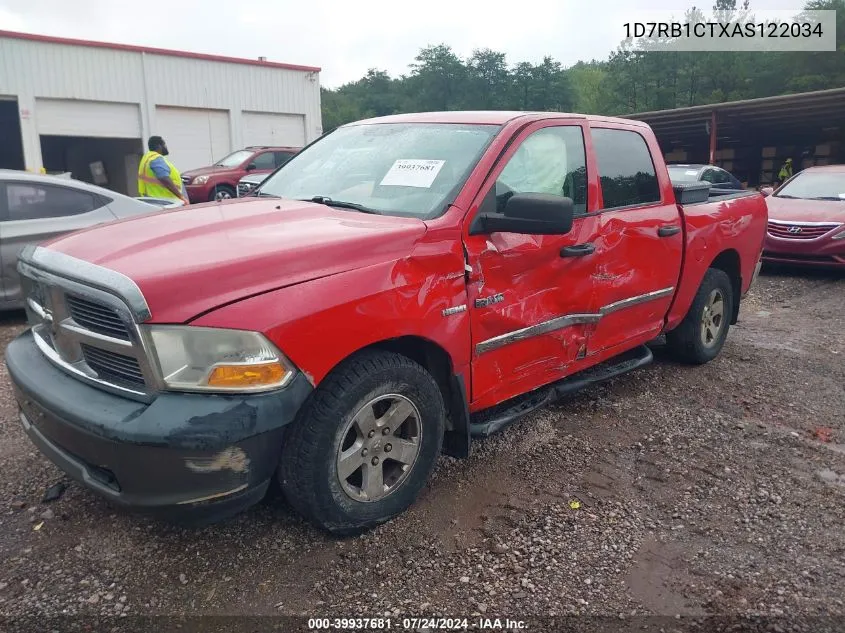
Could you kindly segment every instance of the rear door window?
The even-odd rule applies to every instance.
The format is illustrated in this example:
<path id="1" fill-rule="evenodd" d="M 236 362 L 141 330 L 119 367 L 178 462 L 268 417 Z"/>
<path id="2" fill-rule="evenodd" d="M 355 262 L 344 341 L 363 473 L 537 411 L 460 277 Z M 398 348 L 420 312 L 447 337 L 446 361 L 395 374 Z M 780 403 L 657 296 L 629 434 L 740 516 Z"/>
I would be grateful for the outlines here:
<path id="1" fill-rule="evenodd" d="M 295 154 L 292 152 L 274 152 L 275 159 L 275 163 L 276 167 L 280 167 L 290 160 Z"/>
<path id="2" fill-rule="evenodd" d="M 652 157 L 644 138 L 635 131 L 604 128 L 592 128 L 591 133 L 596 156 L 605 209 L 647 205 L 660 202 L 661 198 L 660 190 Z"/>
<path id="3" fill-rule="evenodd" d="M 256 169 L 261 170 L 273 170 L 276 166 L 273 152 L 265 152 L 260 154 L 259 154 L 251 161 L 255 166 Z"/>
<path id="4" fill-rule="evenodd" d="M 93 211 L 105 205 L 107 201 L 103 198 L 92 193 L 62 186 L 36 183 L 6 182 L 6 213 L 3 219 L 9 221 L 31 220 L 64 217 L 82 214 Z"/>

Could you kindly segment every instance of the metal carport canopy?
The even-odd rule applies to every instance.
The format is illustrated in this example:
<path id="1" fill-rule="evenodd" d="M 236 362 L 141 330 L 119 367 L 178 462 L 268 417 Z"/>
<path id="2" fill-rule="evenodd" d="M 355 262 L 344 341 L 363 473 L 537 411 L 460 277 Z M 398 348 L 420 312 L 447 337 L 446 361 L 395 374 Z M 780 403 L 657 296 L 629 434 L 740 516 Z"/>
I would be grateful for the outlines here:
<path id="1" fill-rule="evenodd" d="M 652 128 L 666 151 L 675 148 L 700 147 L 708 142 L 707 122 L 715 123 L 716 138 L 711 140 L 711 156 L 716 147 L 747 144 L 766 145 L 791 144 L 809 144 L 827 140 L 832 136 L 841 136 L 845 126 L 845 88 L 833 89 L 665 110 L 622 115 L 623 117 L 647 122 Z"/>

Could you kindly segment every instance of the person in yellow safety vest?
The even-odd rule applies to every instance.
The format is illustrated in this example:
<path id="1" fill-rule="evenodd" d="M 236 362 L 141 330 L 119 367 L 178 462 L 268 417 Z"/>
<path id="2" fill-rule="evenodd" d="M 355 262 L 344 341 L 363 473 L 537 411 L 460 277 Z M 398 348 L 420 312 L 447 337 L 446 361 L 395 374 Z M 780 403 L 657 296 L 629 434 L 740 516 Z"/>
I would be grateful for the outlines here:
<path id="1" fill-rule="evenodd" d="M 169 153 L 166 143 L 160 136 L 151 136 L 148 141 L 148 151 L 141 159 L 138 172 L 138 188 L 139 196 L 144 196 L 160 198 L 176 198 L 182 200 L 187 205 L 189 200 L 181 179 L 181 174 L 176 168 L 166 157 Z"/>
<path id="2" fill-rule="evenodd" d="M 778 175 L 778 179 L 782 185 L 786 180 L 792 177 L 793 173 L 792 164 L 792 158 L 787 158 L 785 162 L 781 168 Z"/>

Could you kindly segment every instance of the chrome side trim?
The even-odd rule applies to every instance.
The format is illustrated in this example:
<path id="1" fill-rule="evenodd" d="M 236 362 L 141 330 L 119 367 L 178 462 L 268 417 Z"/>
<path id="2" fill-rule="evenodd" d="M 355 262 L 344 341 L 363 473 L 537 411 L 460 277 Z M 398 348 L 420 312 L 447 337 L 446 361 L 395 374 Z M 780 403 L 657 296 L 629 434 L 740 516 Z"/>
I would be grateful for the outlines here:
<path id="1" fill-rule="evenodd" d="M 41 246 L 27 245 L 20 254 L 18 268 L 23 273 L 21 267 L 27 264 L 58 276 L 90 286 L 119 297 L 127 304 L 136 323 L 143 323 L 151 317 L 151 311 L 140 289 L 134 281 L 121 273 Z"/>
<path id="2" fill-rule="evenodd" d="M 614 312 L 650 301 L 669 296 L 673 293 L 675 287 L 670 287 L 624 299 L 602 307 L 598 313 L 575 314 L 565 315 L 534 325 L 488 339 L 476 345 L 476 352 L 479 356 L 484 353 L 518 341 L 545 334 L 575 325 L 597 323 L 605 316 Z"/>
<path id="3" fill-rule="evenodd" d="M 608 314 L 653 300 L 671 295 L 674 291 L 674 287 L 669 287 L 663 289 L 624 299 L 607 305 L 601 308 L 600 313 L 604 315 Z"/>
<path id="4" fill-rule="evenodd" d="M 484 353 L 518 341 L 545 334 L 575 325 L 582 324 L 597 323 L 601 318 L 602 314 L 572 314 L 558 317 L 532 326 L 497 336 L 479 343 L 476 347 L 476 351 L 479 355 Z"/>

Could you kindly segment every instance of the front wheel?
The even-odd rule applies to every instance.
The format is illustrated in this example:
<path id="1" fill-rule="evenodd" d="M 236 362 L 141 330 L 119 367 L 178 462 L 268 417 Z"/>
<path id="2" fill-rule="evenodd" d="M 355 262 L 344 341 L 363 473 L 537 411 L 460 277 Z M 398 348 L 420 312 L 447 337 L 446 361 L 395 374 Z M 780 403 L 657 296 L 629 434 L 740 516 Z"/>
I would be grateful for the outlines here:
<path id="1" fill-rule="evenodd" d="M 286 434 L 278 472 L 279 484 L 292 507 L 319 526 L 335 534 L 353 534 L 387 521 L 404 511 L 413 503 L 430 475 L 441 447 L 445 424 L 445 409 L 441 393 L 434 379 L 422 366 L 399 354 L 384 352 L 365 352 L 343 363 L 320 384 Z"/>
<path id="2" fill-rule="evenodd" d="M 217 185 L 214 189 L 211 196 L 211 200 L 214 201 L 227 200 L 236 197 L 236 193 L 234 189 L 230 186 L 226 185 Z"/>
<path id="3" fill-rule="evenodd" d="M 712 268 L 707 270 L 701 285 L 685 318 L 677 328 L 667 333 L 668 349 L 677 360 L 692 364 L 702 364 L 713 360 L 720 352 L 726 339 L 732 314 L 734 310 L 734 299 L 731 280 L 724 271 Z"/>

